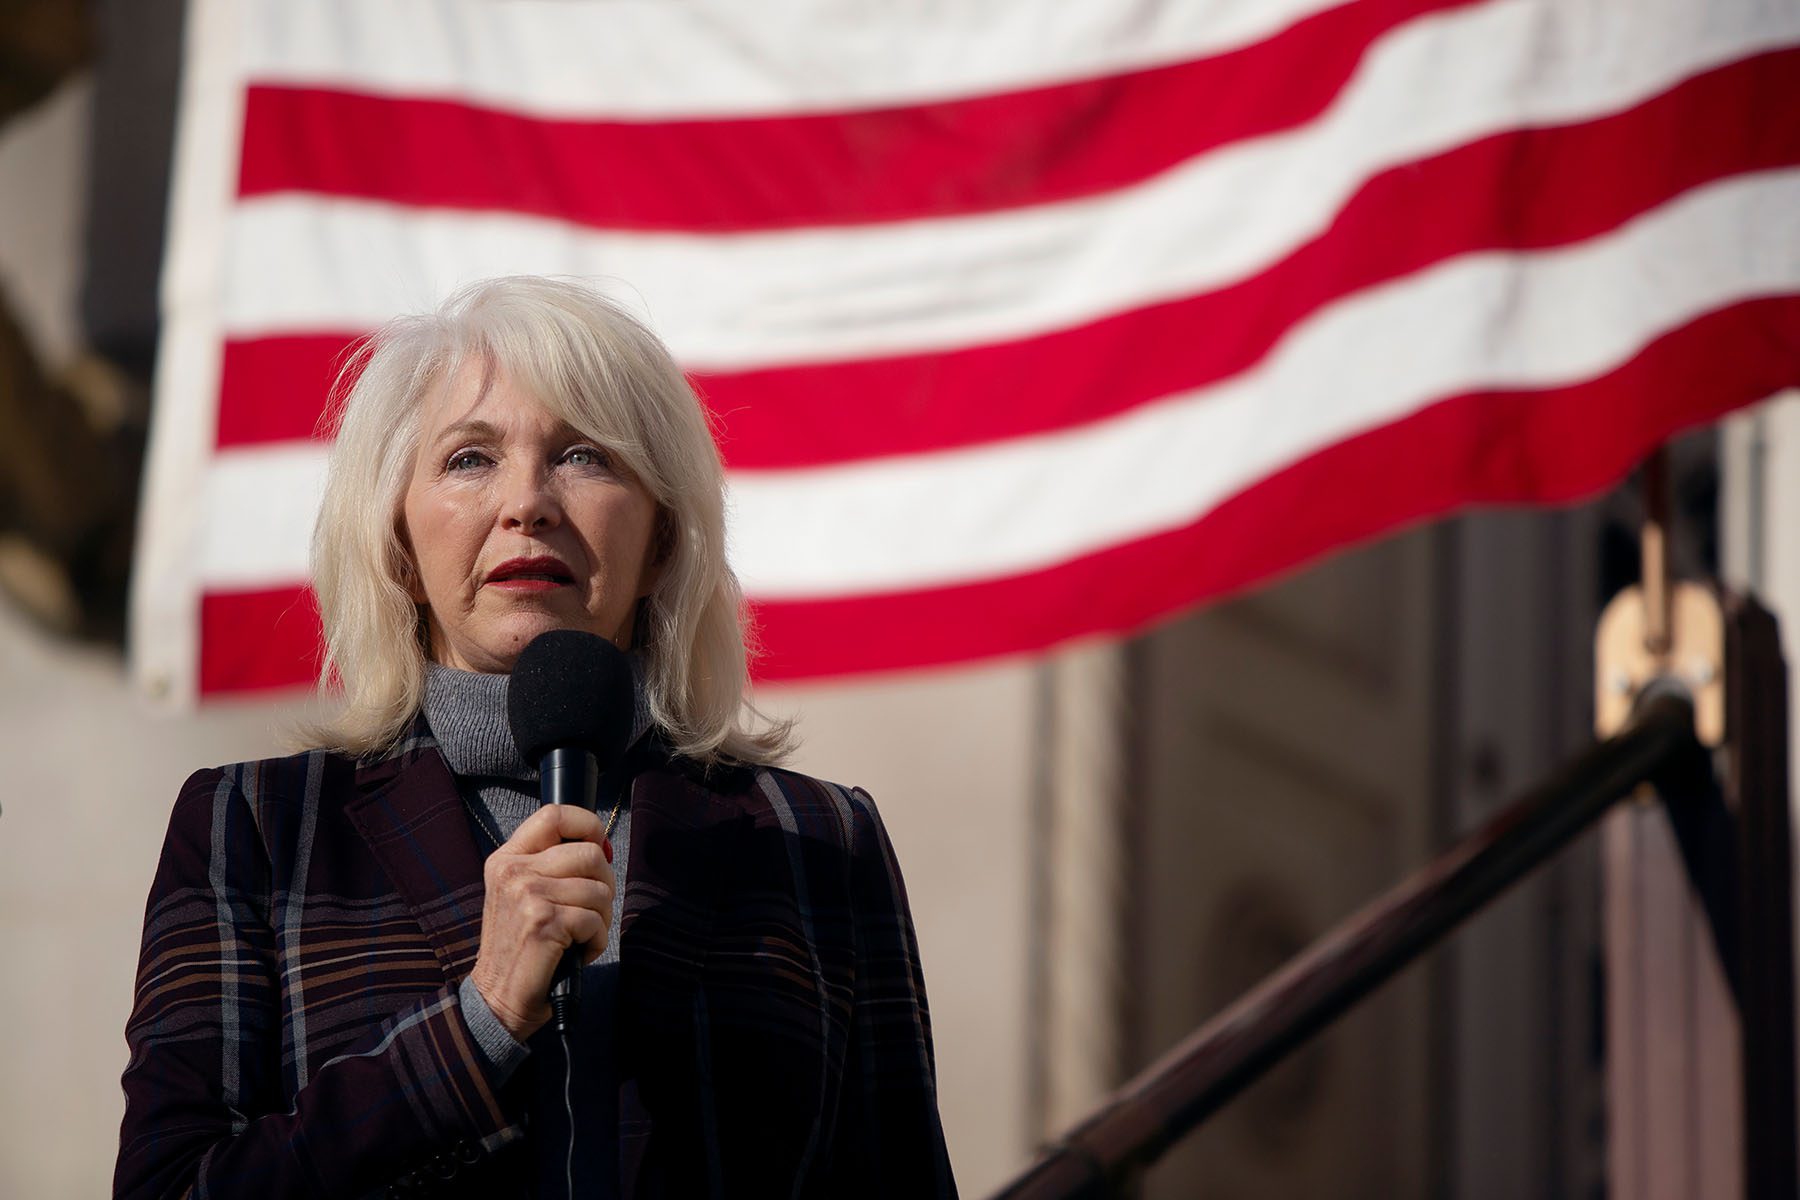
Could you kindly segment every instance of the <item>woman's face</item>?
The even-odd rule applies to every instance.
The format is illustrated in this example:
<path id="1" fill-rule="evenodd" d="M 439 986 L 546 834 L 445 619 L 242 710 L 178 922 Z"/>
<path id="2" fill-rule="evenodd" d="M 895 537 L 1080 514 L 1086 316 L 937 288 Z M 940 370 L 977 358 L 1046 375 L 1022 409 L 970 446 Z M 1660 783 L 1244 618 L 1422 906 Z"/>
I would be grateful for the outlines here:
<path id="1" fill-rule="evenodd" d="M 423 403 L 419 449 L 402 505 L 403 529 L 415 565 L 413 599 L 426 606 L 432 658 L 447 666 L 492 673 L 510 671 L 521 650 L 538 634 L 555 629 L 580 629 L 599 634 L 623 648 L 630 640 L 636 603 L 654 586 L 655 504 L 635 478 L 598 445 L 553 416 L 501 373 L 486 380 L 478 362 L 434 389 Z"/>

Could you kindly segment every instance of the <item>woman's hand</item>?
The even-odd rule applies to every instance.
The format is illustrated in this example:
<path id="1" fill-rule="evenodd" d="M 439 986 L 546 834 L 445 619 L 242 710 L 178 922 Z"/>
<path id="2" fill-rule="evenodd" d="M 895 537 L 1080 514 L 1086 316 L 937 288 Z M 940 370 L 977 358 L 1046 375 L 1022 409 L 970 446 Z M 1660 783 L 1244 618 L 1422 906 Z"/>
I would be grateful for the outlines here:
<path id="1" fill-rule="evenodd" d="M 546 805 L 521 824 L 505 844 L 488 856 L 484 872 L 486 890 L 480 946 L 471 977 L 482 998 L 514 1039 L 522 1042 L 549 1020 L 551 1012 L 547 997 L 555 970 L 568 947 L 579 947 L 584 965 L 601 955 L 608 938 L 615 879 L 600 817 L 576 805 Z"/>

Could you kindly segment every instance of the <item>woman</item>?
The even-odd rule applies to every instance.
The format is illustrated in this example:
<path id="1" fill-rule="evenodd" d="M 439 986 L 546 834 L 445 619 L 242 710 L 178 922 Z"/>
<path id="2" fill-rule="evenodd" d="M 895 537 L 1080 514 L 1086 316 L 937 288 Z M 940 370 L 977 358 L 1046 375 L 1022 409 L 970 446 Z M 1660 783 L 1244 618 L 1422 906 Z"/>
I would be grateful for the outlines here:
<path id="1" fill-rule="evenodd" d="M 345 400 L 314 545 L 314 579 L 328 648 L 322 678 L 341 682 L 343 710 L 307 753 L 195 773 L 181 790 L 147 908 L 115 1191 L 120 1196 L 926 1196 L 955 1194 L 936 1108 L 928 1011 L 902 883 L 887 837 L 868 795 L 777 769 L 789 732 L 748 712 L 740 595 L 724 557 L 722 471 L 699 404 L 659 341 L 616 307 L 576 284 L 512 277 L 471 286 L 431 315 L 397 320 L 371 338 Z M 506 673 L 530 639 L 549 629 L 584 629 L 630 649 L 639 702 L 632 744 L 599 812 L 537 807 L 535 778 L 506 733 Z M 587 959 L 574 1035 L 564 1042 L 545 1026 L 551 972 L 570 946 Z"/>

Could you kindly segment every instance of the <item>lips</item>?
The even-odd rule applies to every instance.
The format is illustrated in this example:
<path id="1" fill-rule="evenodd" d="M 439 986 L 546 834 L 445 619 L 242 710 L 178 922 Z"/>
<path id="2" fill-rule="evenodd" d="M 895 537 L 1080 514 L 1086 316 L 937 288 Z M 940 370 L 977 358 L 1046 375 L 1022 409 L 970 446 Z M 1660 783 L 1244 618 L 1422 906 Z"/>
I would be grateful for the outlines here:
<path id="1" fill-rule="evenodd" d="M 501 563 L 490 572 L 485 581 L 489 584 L 511 583 L 550 586 L 573 584 L 573 572 L 557 558 L 546 556 L 525 558 L 514 558 Z"/>

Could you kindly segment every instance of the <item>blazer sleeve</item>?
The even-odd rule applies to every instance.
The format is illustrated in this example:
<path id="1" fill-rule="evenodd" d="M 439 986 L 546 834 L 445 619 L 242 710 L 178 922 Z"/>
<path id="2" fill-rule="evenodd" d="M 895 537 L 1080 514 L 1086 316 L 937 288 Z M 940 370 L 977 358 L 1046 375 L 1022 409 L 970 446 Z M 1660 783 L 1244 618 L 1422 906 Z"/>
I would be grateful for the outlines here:
<path id="1" fill-rule="evenodd" d="M 282 1085 L 288 998 L 279 987 L 268 852 L 233 771 L 207 770 L 193 775 L 180 791 L 148 901 L 132 1012 L 126 1030 L 129 1058 L 122 1080 L 126 1102 L 114 1186 L 117 1198 L 358 1196 L 433 1162 L 471 1161 L 510 1124 L 498 1103 L 498 1078 L 465 1021 L 453 984 L 415 1001 L 373 1027 L 365 1042 L 323 1066 L 290 1098 Z"/>
<path id="2" fill-rule="evenodd" d="M 852 811 L 850 881 L 855 943 L 855 977 L 844 1073 L 824 1195 L 871 1197 L 953 1197 L 957 1196 L 937 1103 L 931 1025 L 917 943 L 899 866 L 888 836 L 869 795 L 858 788 L 850 793 Z"/>

